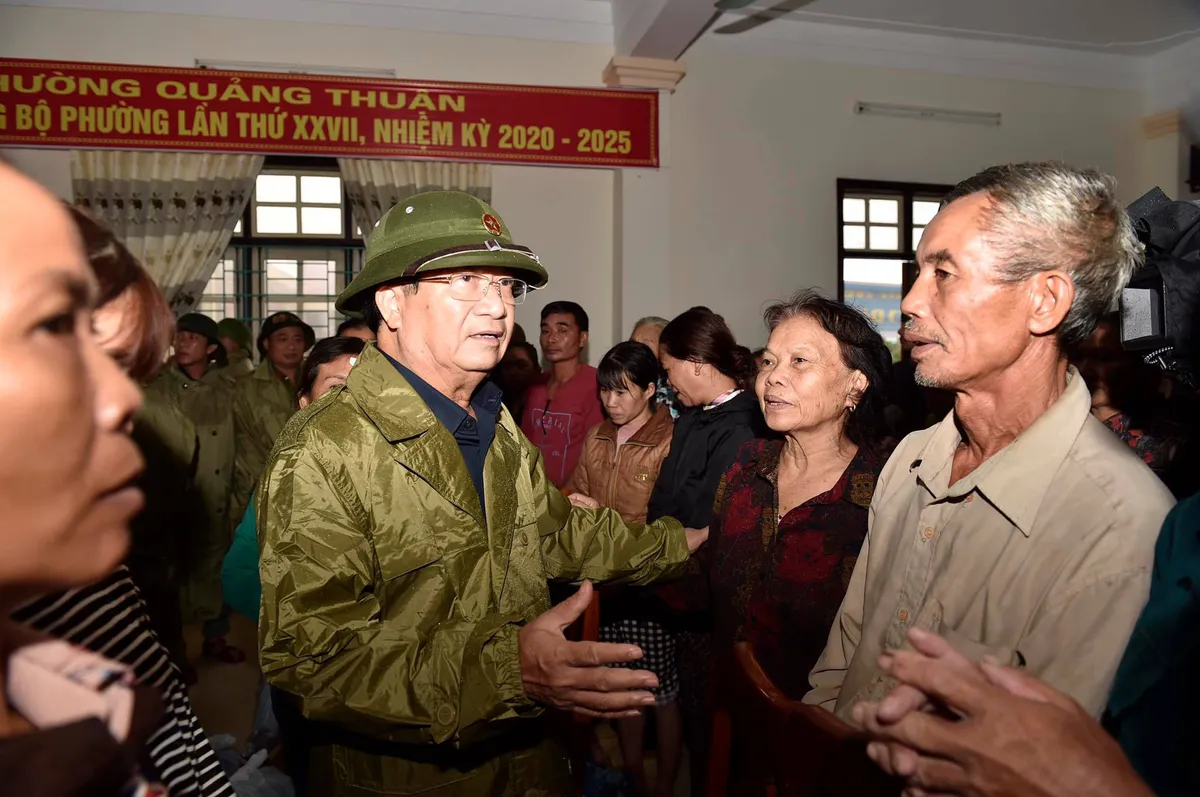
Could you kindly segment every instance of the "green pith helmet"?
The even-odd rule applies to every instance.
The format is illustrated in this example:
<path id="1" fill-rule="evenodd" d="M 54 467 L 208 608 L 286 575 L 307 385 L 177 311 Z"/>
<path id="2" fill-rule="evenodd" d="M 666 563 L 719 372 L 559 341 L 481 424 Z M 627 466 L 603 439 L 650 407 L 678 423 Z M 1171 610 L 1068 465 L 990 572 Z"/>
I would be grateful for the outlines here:
<path id="1" fill-rule="evenodd" d="M 368 236 L 363 269 L 337 299 L 336 310 L 350 316 L 361 318 L 363 299 L 371 289 L 381 285 L 414 278 L 425 273 L 486 267 L 510 270 L 533 287 L 542 287 L 548 282 L 548 276 L 537 255 L 527 248 L 514 244 L 509 229 L 489 204 L 466 193 L 454 191 L 439 191 L 419 194 L 391 208 Z"/>
<path id="2" fill-rule="evenodd" d="M 205 315 L 198 313 L 188 313 L 179 318 L 175 325 L 178 332 L 189 332 L 203 336 L 212 344 L 220 345 L 220 337 L 217 322 Z"/>
<path id="3" fill-rule="evenodd" d="M 249 326 L 234 318 L 226 318 L 217 323 L 218 332 L 221 338 L 227 337 L 233 340 L 244 350 L 249 354 L 253 349 L 253 337 Z"/>
<path id="4" fill-rule="evenodd" d="M 301 328 L 305 342 L 305 350 L 311 349 L 315 342 L 315 333 L 312 327 L 292 313 L 284 311 L 275 313 L 265 319 L 261 327 L 257 342 L 257 347 L 260 357 L 266 358 L 266 351 L 263 342 L 275 332 L 282 329 L 293 327 Z"/>

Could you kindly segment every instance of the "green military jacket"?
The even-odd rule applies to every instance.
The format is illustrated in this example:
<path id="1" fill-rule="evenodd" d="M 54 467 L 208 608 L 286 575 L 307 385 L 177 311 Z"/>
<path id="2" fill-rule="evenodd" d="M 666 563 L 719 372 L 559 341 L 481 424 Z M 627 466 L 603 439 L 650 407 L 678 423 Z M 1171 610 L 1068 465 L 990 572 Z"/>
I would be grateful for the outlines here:
<path id="1" fill-rule="evenodd" d="M 277 437 L 298 407 L 294 386 L 276 375 L 269 361 L 265 360 L 248 375 L 238 378 L 235 384 L 233 404 L 237 453 L 231 513 L 235 524 L 240 520 Z"/>
<path id="2" fill-rule="evenodd" d="M 224 369 L 229 376 L 236 379 L 253 373 L 255 369 L 253 362 L 249 353 L 240 349 L 228 355 L 228 362 Z"/>
<path id="3" fill-rule="evenodd" d="M 209 369 L 200 380 L 192 379 L 180 369 L 172 366 L 164 369 L 147 389 L 147 395 L 158 395 L 178 407 L 194 426 L 199 444 L 195 481 L 203 506 L 203 521 L 199 526 L 200 537 L 192 542 L 188 558 L 191 572 L 183 591 L 184 617 L 200 620 L 214 619 L 220 614 L 222 606 L 219 575 L 221 561 L 230 544 L 233 526 L 229 513 L 234 482 L 235 444 L 232 396 L 233 383 L 224 369 Z"/>
<path id="4" fill-rule="evenodd" d="M 570 789 L 561 752 L 543 737 L 542 709 L 526 697 L 520 672 L 517 635 L 524 623 L 551 608 L 547 579 L 645 584 L 681 572 L 688 556 L 683 528 L 669 517 L 649 526 L 626 525 L 613 510 L 575 510 L 545 475 L 538 449 L 524 437 L 508 410 L 502 410 L 484 468 L 486 514 L 454 438 L 375 346 L 367 347 L 346 382 L 298 414 L 280 436 L 256 495 L 263 595 L 260 627 L 261 664 L 269 682 L 295 696 L 304 715 L 337 732 L 311 755 L 314 793 L 361 796 L 425 793 L 444 795 L 562 795 Z"/>
<path id="5" fill-rule="evenodd" d="M 209 522 L 227 541 L 232 529 L 229 513 L 229 502 L 234 479 L 235 445 L 233 410 L 233 382 L 223 369 L 210 368 L 200 380 L 194 380 L 177 367 L 166 367 L 147 389 L 147 393 L 157 393 L 179 408 L 195 427 L 199 442 L 199 457 L 195 479 L 209 513 Z"/>
<path id="6" fill-rule="evenodd" d="M 198 459 L 198 438 L 195 427 L 174 401 L 157 391 L 147 391 L 143 405 L 135 420 L 132 435 L 147 464 L 139 483 L 146 497 L 146 508 L 131 522 L 132 544 L 127 562 L 140 588 L 149 580 L 171 583 L 192 551 L 184 546 L 196 535 L 196 515 L 204 515 L 194 483 L 195 470 Z"/>

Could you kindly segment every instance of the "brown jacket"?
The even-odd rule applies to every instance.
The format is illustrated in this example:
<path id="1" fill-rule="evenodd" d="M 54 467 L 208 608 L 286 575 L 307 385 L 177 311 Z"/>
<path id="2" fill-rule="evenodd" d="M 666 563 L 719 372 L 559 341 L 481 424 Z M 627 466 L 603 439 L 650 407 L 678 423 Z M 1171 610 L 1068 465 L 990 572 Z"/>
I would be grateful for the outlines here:
<path id="1" fill-rule="evenodd" d="M 615 509 L 626 523 L 645 523 L 648 502 L 662 464 L 670 449 L 674 422 L 667 407 L 659 406 L 653 416 L 627 441 L 616 449 L 617 428 L 611 420 L 606 420 L 589 430 L 578 465 L 562 489 L 566 494 L 581 493 L 598 501 L 601 506 Z"/>

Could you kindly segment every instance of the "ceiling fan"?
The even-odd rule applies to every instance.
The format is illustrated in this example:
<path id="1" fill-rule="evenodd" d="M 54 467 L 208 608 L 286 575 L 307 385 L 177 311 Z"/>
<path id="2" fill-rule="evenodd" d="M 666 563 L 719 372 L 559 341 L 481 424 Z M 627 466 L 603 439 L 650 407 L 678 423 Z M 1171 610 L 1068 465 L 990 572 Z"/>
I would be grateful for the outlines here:
<path id="1" fill-rule="evenodd" d="M 716 29 L 712 32 L 719 34 L 734 34 L 749 31 L 775 19 L 782 17 L 811 3 L 816 0 L 781 0 L 772 6 L 748 13 L 740 19 Z M 715 0 L 714 6 L 716 11 L 713 22 L 723 13 L 749 8 L 762 0 Z"/>

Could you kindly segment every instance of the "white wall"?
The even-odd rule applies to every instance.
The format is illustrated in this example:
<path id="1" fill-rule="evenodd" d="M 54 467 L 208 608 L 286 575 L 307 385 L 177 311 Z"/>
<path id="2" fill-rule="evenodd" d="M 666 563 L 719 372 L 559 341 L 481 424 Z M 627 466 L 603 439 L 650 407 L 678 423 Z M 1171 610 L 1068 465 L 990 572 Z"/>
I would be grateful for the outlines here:
<path id="1" fill-rule="evenodd" d="M 494 200 L 518 238 L 542 253 L 552 274 L 551 286 L 518 312 L 518 319 L 536 341 L 538 309 L 549 299 L 571 298 L 586 306 L 592 318 L 592 362 L 628 330 L 612 328 L 616 315 L 673 314 L 702 303 L 726 315 L 742 343 L 753 346 L 763 341 L 760 314 L 765 303 L 801 287 L 816 286 L 832 294 L 837 288 L 836 180 L 840 177 L 952 184 L 995 162 L 1056 158 L 1116 174 L 1126 200 L 1141 194 L 1134 157 L 1144 99 L 1134 93 L 855 66 L 733 52 L 708 37 L 684 59 L 689 73 L 664 108 L 664 171 L 653 179 L 653 196 L 625 202 L 644 180 L 625 180 L 615 189 L 612 173 L 506 166 L 496 168 Z M 612 52 L 611 47 L 341 26 L 0 6 L 0 52 L 7 56 L 191 66 L 195 58 L 393 69 L 402 78 L 595 86 Z M 856 99 L 1002 112 L 1001 128 L 857 116 L 850 112 Z M 622 285 L 614 285 L 614 241 L 621 248 L 621 230 L 614 230 L 614 207 L 637 208 L 641 236 L 663 236 L 644 245 L 624 241 L 623 262 L 644 261 L 625 268 Z M 37 154 L 31 162 L 18 155 L 18 162 L 65 192 L 65 155 Z M 638 273 L 653 290 L 638 290 Z"/>
<path id="2" fill-rule="evenodd" d="M 1008 161 L 1060 159 L 1079 166 L 1093 166 L 1117 176 L 1125 199 L 1135 198 L 1133 151 L 1141 100 L 1134 93 L 1063 87 L 734 54 L 703 43 L 685 58 L 689 72 L 672 99 L 671 205 L 670 209 L 672 301 L 663 314 L 703 303 L 726 315 L 740 341 L 753 347 L 764 339 L 760 316 L 763 303 L 802 287 L 814 286 L 837 295 L 837 178 L 854 178 L 952 184 L 987 166 Z M 855 100 L 1001 112 L 1004 122 L 999 128 L 852 115 Z"/>

